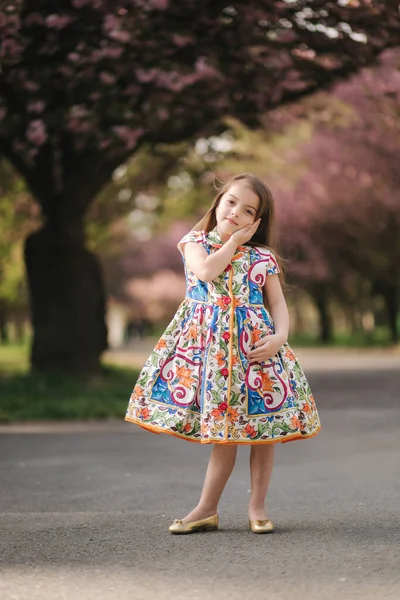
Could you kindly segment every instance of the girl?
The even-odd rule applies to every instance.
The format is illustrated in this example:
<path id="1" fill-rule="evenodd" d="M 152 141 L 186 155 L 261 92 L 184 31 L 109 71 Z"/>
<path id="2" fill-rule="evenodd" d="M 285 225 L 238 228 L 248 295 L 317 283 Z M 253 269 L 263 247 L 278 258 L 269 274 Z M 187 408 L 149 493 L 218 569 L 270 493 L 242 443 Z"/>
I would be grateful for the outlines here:
<path id="1" fill-rule="evenodd" d="M 274 207 L 271 192 L 257 177 L 242 173 L 228 181 L 220 190 L 207 214 L 178 244 L 184 262 L 187 285 L 186 297 L 147 361 L 132 392 L 125 419 L 156 433 L 168 433 L 190 441 L 213 445 L 200 499 L 196 507 L 186 516 L 173 522 L 168 531 L 176 534 L 217 529 L 219 524 L 217 508 L 221 495 L 234 466 L 238 446 L 251 445 L 250 459 L 251 493 L 248 512 L 250 530 L 255 533 L 273 532 L 273 525 L 265 513 L 265 500 L 274 462 L 274 444 L 311 437 L 320 430 L 320 422 L 312 394 L 302 369 L 287 341 L 289 325 L 288 312 L 280 281 L 280 270 L 276 256 L 270 248 L 274 219 Z"/>

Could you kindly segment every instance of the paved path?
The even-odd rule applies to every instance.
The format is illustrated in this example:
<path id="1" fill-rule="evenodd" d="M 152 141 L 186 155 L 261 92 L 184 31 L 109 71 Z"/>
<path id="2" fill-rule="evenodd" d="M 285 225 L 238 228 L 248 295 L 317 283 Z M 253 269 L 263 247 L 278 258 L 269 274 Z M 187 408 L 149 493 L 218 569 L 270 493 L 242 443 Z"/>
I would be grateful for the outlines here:
<path id="1" fill-rule="evenodd" d="M 359 349 L 327 348 L 295 348 L 297 355 L 307 372 L 326 371 L 370 370 L 385 369 L 400 369 L 400 345 L 389 349 L 363 348 Z M 130 347 L 106 352 L 104 357 L 109 362 L 138 368 L 142 367 L 157 340 L 148 338 L 143 340 L 137 341 Z"/>
<path id="2" fill-rule="evenodd" d="M 256 536 L 247 530 L 246 505 L 249 495 L 248 448 L 240 449 L 237 464 L 220 506 L 221 529 L 213 533 L 177 537 L 167 533 L 168 522 L 186 512 L 198 497 L 210 449 L 165 436 L 155 436 L 123 421 L 99 424 L 3 428 L 0 437 L 0 600 L 55 600 L 59 599 L 98 600 L 198 600 L 331 600 L 335 599 L 400 600 L 400 459 L 400 371 L 395 360 L 375 354 L 366 370 L 357 361 L 353 367 L 339 355 L 339 367 L 331 358 L 326 365 L 308 365 L 308 373 L 320 410 L 324 430 L 315 439 L 279 446 L 269 499 L 269 511 L 277 526 L 273 536 Z"/>

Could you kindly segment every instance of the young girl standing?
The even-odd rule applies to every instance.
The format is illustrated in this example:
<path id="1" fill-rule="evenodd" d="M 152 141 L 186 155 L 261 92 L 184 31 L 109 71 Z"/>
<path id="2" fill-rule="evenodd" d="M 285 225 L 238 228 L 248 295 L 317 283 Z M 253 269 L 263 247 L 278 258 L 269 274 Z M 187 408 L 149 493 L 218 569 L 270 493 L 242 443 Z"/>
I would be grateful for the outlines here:
<path id="1" fill-rule="evenodd" d="M 186 516 L 173 522 L 168 531 L 176 534 L 217 529 L 219 523 L 217 508 L 222 493 L 234 466 L 238 446 L 251 445 L 250 458 L 251 494 L 248 510 L 250 530 L 255 533 L 273 532 L 273 525 L 265 513 L 265 500 L 273 467 L 275 443 L 303 439 L 315 435 L 320 430 L 320 421 L 311 391 L 302 369 L 287 341 L 289 326 L 288 312 L 281 286 L 278 261 L 270 247 L 274 221 L 273 199 L 270 191 L 257 177 L 242 173 L 228 181 L 220 190 L 207 214 L 178 244 L 184 262 L 187 285 L 186 297 L 147 361 L 132 392 L 125 419 L 156 433 L 168 433 L 190 441 L 213 445 L 200 499 L 196 507 Z"/>

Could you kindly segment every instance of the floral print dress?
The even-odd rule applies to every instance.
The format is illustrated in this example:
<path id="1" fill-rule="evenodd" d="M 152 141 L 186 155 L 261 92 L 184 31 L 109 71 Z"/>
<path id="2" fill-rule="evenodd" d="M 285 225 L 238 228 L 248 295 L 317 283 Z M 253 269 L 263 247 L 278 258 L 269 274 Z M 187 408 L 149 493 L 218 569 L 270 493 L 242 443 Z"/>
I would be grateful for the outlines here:
<path id="1" fill-rule="evenodd" d="M 216 228 L 210 232 L 190 231 L 178 244 L 184 262 L 187 285 L 186 296 L 142 369 L 129 401 L 125 419 L 157 433 L 169 433 L 192 442 L 232 444 L 255 444 L 285 442 L 310 437 L 319 432 L 320 423 L 313 396 L 301 366 L 289 345 L 285 343 L 274 357 L 264 362 L 248 362 L 247 353 L 256 341 L 274 332 L 273 321 L 263 302 L 263 286 L 267 277 L 280 271 L 273 253 L 269 249 L 240 246 L 225 271 L 211 282 L 203 282 L 192 273 L 185 262 L 183 247 L 186 242 L 194 242 L 203 246 L 208 253 L 213 253 L 223 244 Z"/>

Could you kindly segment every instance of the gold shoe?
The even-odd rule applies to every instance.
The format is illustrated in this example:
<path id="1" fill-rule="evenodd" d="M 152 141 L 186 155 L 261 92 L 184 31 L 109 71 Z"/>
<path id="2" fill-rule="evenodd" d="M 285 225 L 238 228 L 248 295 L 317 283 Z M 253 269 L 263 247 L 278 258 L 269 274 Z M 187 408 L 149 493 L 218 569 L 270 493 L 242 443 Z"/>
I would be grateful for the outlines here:
<path id="1" fill-rule="evenodd" d="M 249 518 L 249 522 L 250 528 L 253 533 L 262 534 L 271 533 L 274 531 L 274 527 L 272 521 L 268 519 L 262 520 L 250 520 Z"/>
<path id="2" fill-rule="evenodd" d="M 201 531 L 208 531 L 217 530 L 219 525 L 219 521 L 218 514 L 212 516 L 201 520 L 190 522 L 183 522 L 182 520 L 176 519 L 169 527 L 169 532 L 176 534 L 186 534 L 193 533 Z"/>

